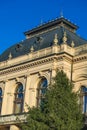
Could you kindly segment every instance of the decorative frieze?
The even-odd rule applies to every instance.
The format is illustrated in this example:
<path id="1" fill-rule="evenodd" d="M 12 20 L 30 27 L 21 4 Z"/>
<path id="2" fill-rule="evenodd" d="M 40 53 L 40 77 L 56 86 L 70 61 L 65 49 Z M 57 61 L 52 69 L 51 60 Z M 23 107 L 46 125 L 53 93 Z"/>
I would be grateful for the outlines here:
<path id="1" fill-rule="evenodd" d="M 38 61 L 34 61 L 30 63 L 27 63 L 23 65 L 18 65 L 18 66 L 7 69 L 3 70 L 0 71 L 0 75 L 5 74 L 17 72 L 23 70 L 33 67 L 38 66 L 36 65 L 41 65 L 41 64 L 49 62 L 53 60 L 53 57 L 48 58 L 42 59 Z"/>
<path id="2" fill-rule="evenodd" d="M 80 56 L 74 57 L 73 59 L 73 63 L 81 62 L 85 60 L 87 60 L 87 56 L 85 55 L 86 56 L 82 55 Z"/>
<path id="3" fill-rule="evenodd" d="M 4 70 L 4 69 L 0 71 L 0 75 L 3 75 L 13 73 L 19 72 L 25 70 L 29 70 L 27 69 L 33 68 L 40 65 L 40 66 L 46 64 L 50 63 L 51 61 L 51 63 L 56 61 L 55 60 L 55 59 L 59 61 L 64 60 L 68 59 L 66 60 L 69 61 L 70 60 L 71 62 L 71 57 L 70 59 L 71 56 L 66 55 L 68 54 L 62 54 L 60 55 L 54 55 L 47 58 L 39 59 L 41 60 L 34 61 L 27 63 L 26 63 L 22 65 L 19 64 L 18 66 L 12 67 L 9 68 Z"/>

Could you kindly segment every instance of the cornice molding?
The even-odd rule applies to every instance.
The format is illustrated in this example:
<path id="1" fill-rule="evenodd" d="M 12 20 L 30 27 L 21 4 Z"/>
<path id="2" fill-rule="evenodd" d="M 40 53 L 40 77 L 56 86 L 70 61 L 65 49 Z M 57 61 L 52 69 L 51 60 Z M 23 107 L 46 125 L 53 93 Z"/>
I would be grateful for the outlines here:
<path id="1" fill-rule="evenodd" d="M 5 75 L 13 73 L 22 71 L 23 70 L 28 70 L 28 69 L 36 67 L 40 65 L 40 66 L 50 62 L 52 63 L 55 62 L 59 62 L 64 61 L 71 62 L 72 61 L 72 57 L 67 54 L 63 53 L 65 54 L 57 55 L 59 54 L 52 55 L 49 57 L 45 57 L 41 59 L 39 59 L 35 61 L 25 63 L 14 66 L 7 68 L 2 69 L 4 70 L 0 70 L 0 75 Z"/>
<path id="2" fill-rule="evenodd" d="M 51 57 L 47 58 L 35 61 L 26 63 L 22 65 L 18 65 L 14 67 L 9 68 L 1 70 L 0 73 L 0 75 L 2 75 L 16 72 L 27 69 L 34 67 L 38 65 L 40 65 L 48 62 L 53 61 L 54 57 Z"/>
<path id="3" fill-rule="evenodd" d="M 82 56 L 84 55 L 76 57 L 73 58 L 73 63 L 76 63 L 81 62 L 87 60 L 87 55 Z"/>

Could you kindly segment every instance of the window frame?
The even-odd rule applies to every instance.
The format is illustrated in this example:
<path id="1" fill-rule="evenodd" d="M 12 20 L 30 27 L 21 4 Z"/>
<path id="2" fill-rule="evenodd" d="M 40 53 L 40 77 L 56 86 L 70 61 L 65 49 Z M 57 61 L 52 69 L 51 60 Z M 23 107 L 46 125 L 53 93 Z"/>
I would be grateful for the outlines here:
<path id="1" fill-rule="evenodd" d="M 81 90 L 80 99 L 82 109 L 82 113 L 86 114 L 87 112 L 87 87 L 85 86 L 81 86 Z M 84 90 L 83 91 L 83 89 L 84 89 Z"/>
<path id="2" fill-rule="evenodd" d="M 42 90 L 47 90 L 48 88 L 48 82 L 46 78 L 44 77 L 42 77 L 39 82 L 38 84 L 37 91 L 37 107 L 40 107 L 41 105 L 41 100 L 45 99 L 45 95 L 46 91 L 43 95 Z M 46 86 L 45 87 L 40 84 L 43 84 L 45 80 L 46 84 Z"/>
<path id="3" fill-rule="evenodd" d="M 3 95 L 3 91 L 1 87 L 0 88 L 1 91 L 0 96 L 0 115 L 2 110 L 2 105 Z"/>
<path id="4" fill-rule="evenodd" d="M 15 90 L 14 97 L 14 108 L 13 112 L 16 114 L 21 113 L 23 112 L 24 98 L 24 92 L 23 88 L 24 90 L 23 85 L 22 83 L 18 83 Z M 20 88 L 21 87 L 22 87 L 22 91 L 19 92 Z M 22 98 L 18 95 L 22 94 Z M 17 110 L 18 104 L 19 106 L 19 110 Z"/>

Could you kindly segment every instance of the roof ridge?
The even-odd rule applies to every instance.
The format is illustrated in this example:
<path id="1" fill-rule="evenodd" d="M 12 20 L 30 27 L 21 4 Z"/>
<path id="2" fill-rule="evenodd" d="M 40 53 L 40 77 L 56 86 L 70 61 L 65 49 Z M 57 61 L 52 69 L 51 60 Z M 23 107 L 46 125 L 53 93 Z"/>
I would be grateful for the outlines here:
<path id="1" fill-rule="evenodd" d="M 73 23 L 69 20 L 63 17 L 56 17 L 56 18 L 48 22 L 41 24 L 38 26 L 32 29 L 25 32 L 24 31 L 25 36 L 29 35 L 33 35 L 34 33 L 38 33 L 37 32 L 50 27 L 57 25 L 61 23 L 67 24 L 69 26 L 73 29 L 76 30 L 78 29 L 78 26 Z"/>

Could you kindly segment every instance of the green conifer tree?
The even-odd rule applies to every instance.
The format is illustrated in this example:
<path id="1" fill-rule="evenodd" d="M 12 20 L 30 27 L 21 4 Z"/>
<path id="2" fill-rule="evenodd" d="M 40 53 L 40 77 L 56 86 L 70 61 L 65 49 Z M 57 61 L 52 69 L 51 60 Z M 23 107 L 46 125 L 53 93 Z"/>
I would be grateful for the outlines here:
<path id="1" fill-rule="evenodd" d="M 81 111 L 80 106 L 78 103 L 78 94 L 73 92 L 73 85 L 69 80 L 66 75 L 63 71 L 58 71 L 56 77 L 54 79 L 54 83 L 48 87 L 45 97 L 45 99 L 43 105 L 38 108 L 34 108 L 30 109 L 29 107 L 29 110 L 27 119 L 27 123 L 25 124 L 23 124 L 22 129 L 25 130 L 81 130 L 81 129 L 83 125 L 82 118 L 83 118 L 82 115 Z"/>

